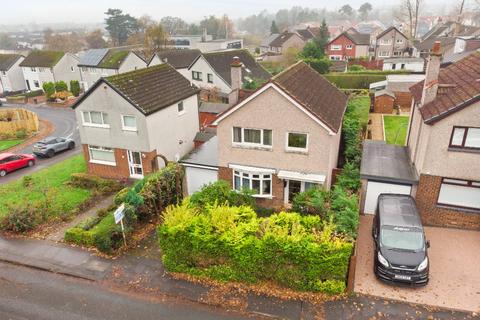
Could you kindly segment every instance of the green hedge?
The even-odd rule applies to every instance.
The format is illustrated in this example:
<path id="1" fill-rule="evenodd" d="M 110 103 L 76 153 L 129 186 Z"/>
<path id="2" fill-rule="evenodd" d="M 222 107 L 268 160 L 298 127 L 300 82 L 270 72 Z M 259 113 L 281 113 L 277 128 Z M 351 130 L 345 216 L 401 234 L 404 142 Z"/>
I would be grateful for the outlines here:
<path id="1" fill-rule="evenodd" d="M 366 73 L 368 74 L 358 73 L 345 73 L 341 74 L 332 73 L 323 75 L 331 82 L 335 84 L 338 88 L 343 89 L 369 89 L 369 85 L 372 83 L 386 80 L 386 75 L 382 74 L 372 74 Z"/>
<path id="2" fill-rule="evenodd" d="M 253 283 L 260 281 L 272 281 L 279 285 L 297 290 L 321 292 L 332 294 L 344 292 L 348 267 L 353 244 L 334 234 L 334 224 L 326 222 L 317 216 L 302 216 L 297 213 L 278 213 L 266 218 L 258 218 L 254 210 L 247 206 L 236 207 L 222 206 L 209 206 L 204 214 L 190 206 L 187 200 L 182 205 L 169 207 L 163 214 L 164 222 L 158 229 L 158 236 L 163 255 L 163 261 L 166 269 L 171 272 L 185 272 L 196 275 L 205 276 L 224 281 L 232 280 Z"/>

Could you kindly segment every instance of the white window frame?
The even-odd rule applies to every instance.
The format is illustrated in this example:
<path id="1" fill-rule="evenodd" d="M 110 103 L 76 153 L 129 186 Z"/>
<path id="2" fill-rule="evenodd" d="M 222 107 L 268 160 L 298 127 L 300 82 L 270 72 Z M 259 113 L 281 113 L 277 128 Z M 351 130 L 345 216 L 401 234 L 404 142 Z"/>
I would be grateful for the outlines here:
<path id="1" fill-rule="evenodd" d="M 330 50 L 333 51 L 341 51 L 342 49 L 342 45 L 337 44 L 334 44 L 330 45 Z"/>
<path id="2" fill-rule="evenodd" d="M 203 77 L 202 72 L 192 70 L 192 79 L 198 81 L 203 81 L 202 79 Z M 197 75 L 197 77 L 194 76 Z"/>
<path id="3" fill-rule="evenodd" d="M 122 129 L 122 130 L 126 131 L 130 131 L 137 132 L 137 124 L 136 117 L 133 115 L 121 115 Z M 125 117 L 130 117 L 134 119 L 135 121 L 135 127 L 130 127 L 125 125 Z M 102 112 L 102 116 L 103 118 L 103 114 Z"/>
<path id="4" fill-rule="evenodd" d="M 37 80 L 33 80 L 33 86 L 37 88 L 40 88 L 40 82 Z"/>
<path id="5" fill-rule="evenodd" d="M 110 124 L 106 123 L 105 122 L 104 116 L 106 113 L 99 111 L 82 111 L 81 114 L 82 118 L 82 122 L 83 126 L 89 127 L 106 128 L 110 128 Z M 102 120 L 102 124 L 96 124 L 91 122 L 91 113 L 93 112 L 97 112 L 101 114 Z M 86 121 L 84 114 L 84 113 L 88 113 L 90 118 L 89 121 Z"/>
<path id="6" fill-rule="evenodd" d="M 250 172 L 238 170 L 233 170 L 232 181 L 233 190 L 240 192 L 242 188 L 246 188 L 253 191 L 252 185 L 254 180 L 258 180 L 260 184 L 260 194 L 254 194 L 251 196 L 258 198 L 272 198 L 272 191 L 273 187 L 272 180 L 272 174 L 259 173 L 255 172 Z M 269 193 L 263 193 L 263 181 L 270 181 L 270 188 Z M 236 189 L 235 179 L 237 176 L 240 180 L 240 190 Z M 248 186 L 243 186 L 243 180 L 244 178 L 249 180 Z M 253 175 L 258 175 L 260 178 L 253 178 Z M 245 174 L 248 177 L 244 177 Z"/>
<path id="7" fill-rule="evenodd" d="M 106 165 L 112 166 L 116 166 L 116 161 L 115 156 L 114 149 L 111 148 L 98 146 L 88 145 L 89 157 L 89 162 L 92 163 Z M 98 151 L 109 152 L 110 152 L 113 154 L 114 160 L 113 162 L 109 161 L 101 160 L 97 160 L 93 159 L 92 154 L 92 149 L 94 149 Z"/>
<path id="8" fill-rule="evenodd" d="M 377 56 L 382 57 L 390 57 L 389 51 L 379 51 L 379 55 Z"/>
<path id="9" fill-rule="evenodd" d="M 352 50 L 353 49 L 353 45 L 352 44 L 348 44 L 347 46 L 346 44 L 346 49 L 348 50 Z"/>
<path id="10" fill-rule="evenodd" d="M 391 39 L 381 39 L 380 44 L 383 45 L 390 45 L 391 43 Z"/>
<path id="11" fill-rule="evenodd" d="M 446 206 L 450 207 L 463 209 L 480 211 L 480 202 L 478 207 L 472 207 L 463 205 L 458 202 L 454 202 L 458 200 L 458 196 L 453 197 L 456 200 L 451 201 L 447 198 L 452 198 L 452 196 L 445 195 L 445 189 L 442 190 L 443 187 L 447 188 L 450 186 L 451 189 L 456 187 L 461 188 L 471 189 L 470 192 L 477 191 L 480 196 L 480 183 L 480 182 L 476 181 L 471 181 L 456 179 L 447 178 L 443 178 L 441 183 L 437 201 L 437 204 L 441 206 Z M 442 195 L 448 199 L 442 199 Z M 480 199 L 479 195 L 478 199 Z"/>
<path id="12" fill-rule="evenodd" d="M 179 101 L 181 102 L 177 103 L 177 111 L 178 115 L 182 115 L 186 113 L 184 102 L 185 101 Z M 180 109 L 181 106 L 181 111 Z"/>
<path id="13" fill-rule="evenodd" d="M 273 130 L 271 129 L 263 129 L 247 127 L 241 127 L 233 126 L 232 129 L 232 144 L 233 146 L 242 147 L 249 147 L 267 149 L 272 149 L 273 145 Z M 245 134 L 245 130 L 258 130 L 261 132 L 260 137 L 260 143 L 256 143 L 246 142 L 244 140 Z M 267 130 L 271 131 L 271 145 L 265 145 L 264 142 L 264 136 L 265 130 Z M 241 142 L 238 142 L 234 141 L 234 132 L 235 128 L 240 128 L 241 130 Z"/>
<path id="14" fill-rule="evenodd" d="M 288 152 L 293 152 L 308 153 L 309 145 L 309 134 L 304 132 L 300 132 L 290 131 L 286 133 L 285 150 Z M 306 148 L 291 147 L 287 144 L 289 144 L 289 134 L 299 134 L 306 135 Z"/>
<path id="15" fill-rule="evenodd" d="M 330 60 L 335 61 L 340 61 L 342 60 L 342 56 L 340 55 L 330 55 L 329 58 L 330 56 Z"/>
<path id="16" fill-rule="evenodd" d="M 37 71 L 36 67 L 30 67 L 31 72 L 35 72 L 33 73 L 37 72 Z"/>

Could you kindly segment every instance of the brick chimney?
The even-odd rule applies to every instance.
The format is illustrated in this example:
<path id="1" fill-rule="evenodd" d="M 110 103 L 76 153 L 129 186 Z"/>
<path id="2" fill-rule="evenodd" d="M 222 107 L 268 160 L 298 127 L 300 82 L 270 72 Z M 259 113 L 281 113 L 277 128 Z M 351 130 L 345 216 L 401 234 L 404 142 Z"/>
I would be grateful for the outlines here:
<path id="1" fill-rule="evenodd" d="M 438 89 L 438 80 L 442 55 L 441 50 L 441 44 L 438 40 L 433 44 L 433 48 L 427 60 L 427 64 L 424 84 L 421 103 L 422 106 L 432 101 L 436 98 Z"/>
<path id="2" fill-rule="evenodd" d="M 230 65 L 231 67 L 231 88 L 232 90 L 229 95 L 229 104 L 232 105 L 236 104 L 238 101 L 239 95 L 239 91 L 242 87 L 242 64 L 238 56 L 235 56 L 232 61 Z"/>

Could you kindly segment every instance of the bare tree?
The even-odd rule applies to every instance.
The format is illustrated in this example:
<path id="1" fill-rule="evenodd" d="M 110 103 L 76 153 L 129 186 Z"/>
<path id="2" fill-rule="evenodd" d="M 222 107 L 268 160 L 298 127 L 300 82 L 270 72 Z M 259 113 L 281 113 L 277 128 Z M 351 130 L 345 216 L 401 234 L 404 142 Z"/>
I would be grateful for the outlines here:
<path id="1" fill-rule="evenodd" d="M 423 0 L 402 0 L 401 7 L 397 17 L 402 21 L 406 23 L 408 28 L 409 33 L 409 37 L 412 39 L 416 38 L 418 29 L 418 19 L 422 8 Z"/>

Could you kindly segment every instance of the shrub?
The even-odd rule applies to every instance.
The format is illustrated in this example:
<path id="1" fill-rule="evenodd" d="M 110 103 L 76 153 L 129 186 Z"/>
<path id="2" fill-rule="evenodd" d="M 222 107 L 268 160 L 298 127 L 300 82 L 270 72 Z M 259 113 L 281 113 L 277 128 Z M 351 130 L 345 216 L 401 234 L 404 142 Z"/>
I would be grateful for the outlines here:
<path id="1" fill-rule="evenodd" d="M 31 187 L 32 186 L 34 182 L 32 176 L 27 175 L 22 178 L 22 186 L 25 188 Z"/>
<path id="2" fill-rule="evenodd" d="M 45 92 L 45 96 L 49 101 L 55 93 L 55 84 L 52 82 L 44 82 L 42 88 L 43 86 L 43 91 Z"/>
<path id="3" fill-rule="evenodd" d="M 114 204 L 118 206 L 119 206 L 126 201 L 126 197 L 129 191 L 129 188 L 123 188 L 115 195 L 114 200 Z"/>
<path id="4" fill-rule="evenodd" d="M 323 223 L 319 216 L 302 216 L 296 213 L 279 213 L 266 218 L 258 218 L 251 207 L 210 206 L 205 213 L 200 214 L 197 208 L 191 207 L 187 200 L 182 205 L 169 207 L 164 213 L 164 224 L 158 227 L 158 236 L 163 255 L 163 261 L 167 271 L 186 272 L 196 275 L 207 276 L 224 281 L 234 280 L 255 283 L 259 281 L 272 281 L 280 285 L 298 290 L 324 292 L 330 294 L 338 294 L 344 290 L 349 260 L 353 247 L 351 243 L 335 235 L 333 231 L 334 226 L 330 223 Z"/>
<path id="5" fill-rule="evenodd" d="M 359 221 L 359 216 L 358 197 L 354 194 L 349 194 L 346 190 L 338 186 L 334 186 L 332 193 L 332 200 L 331 204 L 334 221 L 337 231 L 347 235 L 352 238 L 356 238 L 357 233 L 357 229 Z"/>
<path id="6" fill-rule="evenodd" d="M 58 99 L 65 101 L 67 99 L 71 96 L 72 96 L 72 93 L 67 91 L 58 91 L 52 95 L 51 98 L 55 100 Z"/>
<path id="7" fill-rule="evenodd" d="M 357 72 L 359 71 L 363 71 L 367 69 L 364 66 L 360 65 L 352 65 L 348 67 L 348 70 L 351 71 Z"/>
<path id="8" fill-rule="evenodd" d="M 72 94 L 76 97 L 78 97 L 80 93 L 80 85 L 78 80 L 71 80 L 70 83 L 70 90 Z"/>
<path id="9" fill-rule="evenodd" d="M 118 181 L 114 180 L 104 179 L 97 176 L 85 173 L 73 173 L 70 178 L 69 185 L 80 188 L 85 189 L 93 189 L 103 194 L 108 194 L 120 190 L 122 187 Z"/>
<path id="10" fill-rule="evenodd" d="M 299 193 L 294 197 L 292 205 L 292 209 L 294 212 L 298 212 L 302 214 L 312 214 L 319 215 L 323 218 L 326 218 L 328 211 L 329 193 L 323 189 L 317 188 L 312 188 L 304 192 Z"/>
<path id="11" fill-rule="evenodd" d="M 232 189 L 228 182 L 221 180 L 203 186 L 201 190 L 190 196 L 190 205 L 204 211 L 208 207 L 216 204 L 234 206 L 240 206 L 245 205 L 254 208 L 255 206 L 255 201 L 250 192 L 246 190 L 241 192 L 238 192 Z"/>
<path id="12" fill-rule="evenodd" d="M 115 249 L 120 248 L 122 240 L 122 236 L 121 227 L 115 224 L 113 212 L 105 217 L 94 228 L 90 229 L 93 234 L 93 241 L 96 248 L 103 252 L 108 253 Z"/>
<path id="13" fill-rule="evenodd" d="M 54 83 L 56 84 L 54 85 L 56 93 L 57 92 L 68 91 L 68 87 L 66 82 L 61 80 Z"/>
<path id="14" fill-rule="evenodd" d="M 44 210 L 46 208 L 41 208 L 40 205 L 33 205 L 22 207 L 14 206 L 9 208 L 9 212 L 4 216 L 1 222 L 1 230 L 11 231 L 17 233 L 21 233 L 32 230 L 46 220 L 46 214 Z"/>
<path id="15" fill-rule="evenodd" d="M 23 129 L 23 128 L 15 132 L 15 137 L 18 139 L 24 139 L 28 136 L 27 135 L 26 129 Z"/>
<path id="16" fill-rule="evenodd" d="M 94 235 L 92 232 L 85 230 L 81 228 L 74 227 L 69 229 L 65 232 L 64 240 L 67 242 L 72 243 L 83 246 L 93 246 L 94 244 Z"/>
<path id="17" fill-rule="evenodd" d="M 28 98 L 36 97 L 44 95 L 44 91 L 41 89 L 37 89 L 39 90 L 33 90 L 24 94 L 25 97 Z"/>
<path id="18" fill-rule="evenodd" d="M 341 174 L 337 177 L 337 181 L 336 185 L 342 188 L 351 192 L 352 193 L 356 193 L 360 189 L 361 185 L 360 176 L 360 172 L 359 168 L 355 164 L 351 162 L 347 162 L 344 167 Z"/>
<path id="19" fill-rule="evenodd" d="M 304 62 L 311 66 L 314 69 L 321 74 L 325 74 L 329 72 L 329 69 L 331 65 L 331 61 L 326 58 L 314 59 L 316 58 L 306 58 L 308 59 L 304 59 Z"/>

